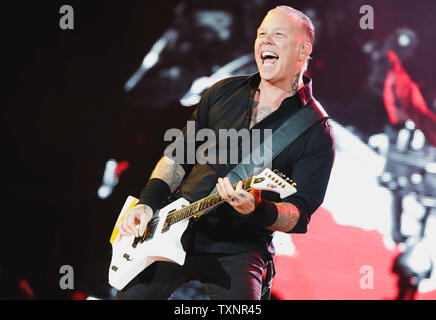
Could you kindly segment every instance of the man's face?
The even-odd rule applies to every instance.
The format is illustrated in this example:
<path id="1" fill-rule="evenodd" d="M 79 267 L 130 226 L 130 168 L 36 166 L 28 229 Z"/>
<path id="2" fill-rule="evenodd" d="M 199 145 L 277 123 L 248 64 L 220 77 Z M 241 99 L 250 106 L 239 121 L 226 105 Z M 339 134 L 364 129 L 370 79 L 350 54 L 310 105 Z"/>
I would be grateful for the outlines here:
<path id="1" fill-rule="evenodd" d="M 255 43 L 255 59 L 262 79 L 269 81 L 273 83 L 286 81 L 290 82 L 298 71 L 297 64 L 299 56 L 300 46 L 303 42 L 303 37 L 299 23 L 296 19 L 279 10 L 272 10 L 264 19 L 258 30 L 257 37 Z"/>

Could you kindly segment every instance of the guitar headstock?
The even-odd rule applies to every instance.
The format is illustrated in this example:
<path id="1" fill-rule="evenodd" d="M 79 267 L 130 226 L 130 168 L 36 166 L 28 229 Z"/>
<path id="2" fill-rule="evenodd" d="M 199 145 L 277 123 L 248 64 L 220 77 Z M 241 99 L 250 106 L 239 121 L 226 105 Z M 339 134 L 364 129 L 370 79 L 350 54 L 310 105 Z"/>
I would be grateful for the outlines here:
<path id="1" fill-rule="evenodd" d="M 281 173 L 277 170 L 273 171 L 267 168 L 259 174 L 254 177 L 251 184 L 251 188 L 261 190 L 273 191 L 274 192 L 279 193 L 282 199 L 290 195 L 291 195 L 297 191 L 295 187 L 297 185 L 293 181 Z"/>

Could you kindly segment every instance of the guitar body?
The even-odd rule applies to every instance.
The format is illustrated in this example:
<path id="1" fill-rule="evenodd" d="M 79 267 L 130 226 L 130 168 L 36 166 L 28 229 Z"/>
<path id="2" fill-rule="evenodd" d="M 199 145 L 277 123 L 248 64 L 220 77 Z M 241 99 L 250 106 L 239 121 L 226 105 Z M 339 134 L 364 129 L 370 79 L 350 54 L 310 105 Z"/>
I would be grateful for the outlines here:
<path id="1" fill-rule="evenodd" d="M 118 230 L 117 226 L 124 218 L 127 211 L 136 205 L 139 199 L 129 196 L 123 206 L 117 220 L 110 239 L 112 246 L 112 258 L 109 270 L 109 284 L 120 291 L 136 276 L 155 261 L 167 261 L 183 265 L 186 254 L 181 243 L 181 238 L 188 225 L 190 218 L 204 214 L 207 209 L 224 202 L 217 192 L 191 204 L 186 200 L 181 198 L 154 213 L 148 225 L 145 233 L 139 237 L 134 236 L 118 238 Z M 259 175 L 253 176 L 243 181 L 243 190 L 253 189 L 273 191 L 279 193 L 282 199 L 296 192 L 295 183 L 278 172 L 274 172 L 267 168 Z"/>
<path id="2" fill-rule="evenodd" d="M 168 213 L 179 209 L 190 204 L 187 200 L 180 198 L 155 213 L 154 217 L 159 217 L 157 225 L 152 238 L 134 247 L 134 236 L 124 237 L 119 241 L 114 241 L 118 231 L 115 228 L 111 238 L 112 248 L 112 258 L 109 271 L 109 283 L 116 289 L 121 290 L 136 276 L 155 261 L 168 261 L 176 263 L 180 265 L 184 264 L 186 254 L 181 243 L 181 238 L 188 225 L 189 219 L 183 220 L 164 231 L 164 224 Z M 119 216 L 117 223 L 121 221 L 128 209 L 134 206 L 138 200 L 130 196 L 123 207 Z"/>

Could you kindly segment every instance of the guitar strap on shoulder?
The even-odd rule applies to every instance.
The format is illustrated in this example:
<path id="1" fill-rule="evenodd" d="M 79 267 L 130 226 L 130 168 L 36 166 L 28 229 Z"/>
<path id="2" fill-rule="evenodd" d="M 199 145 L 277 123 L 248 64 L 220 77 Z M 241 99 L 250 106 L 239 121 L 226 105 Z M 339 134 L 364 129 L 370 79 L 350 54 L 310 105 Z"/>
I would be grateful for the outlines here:
<path id="1" fill-rule="evenodd" d="M 260 173 L 263 169 L 272 165 L 272 160 L 276 157 L 299 136 L 311 127 L 322 120 L 328 118 L 328 115 L 319 103 L 312 97 L 305 106 L 294 115 L 289 118 L 272 134 L 271 143 L 265 143 L 265 138 L 258 150 L 252 150 L 252 154 L 256 151 L 258 153 L 263 150 L 263 154 L 270 151 L 271 157 L 269 163 L 263 163 L 262 167 L 258 166 L 251 155 L 247 164 L 243 161 L 232 169 L 227 176 L 233 186 L 237 181 L 244 180 L 256 174 Z M 267 264 L 265 277 L 262 284 L 262 289 L 261 300 L 269 300 L 270 298 L 272 283 L 275 273 L 274 261 L 271 259 Z M 216 193 L 216 188 L 211 192 Z M 266 150 L 266 148 L 271 148 L 271 150 Z"/>
<path id="2" fill-rule="evenodd" d="M 248 155 L 249 159 L 244 159 L 229 172 L 227 176 L 229 179 L 232 185 L 241 180 L 245 180 L 253 175 L 260 173 L 265 167 L 271 167 L 273 158 L 275 158 L 300 135 L 314 125 L 324 119 L 329 117 L 325 110 L 322 107 L 314 98 L 311 98 L 305 106 L 295 114 L 289 118 L 277 129 L 274 132 L 270 138 L 270 142 L 266 139 L 254 150 Z M 260 163 L 260 166 L 251 155 L 256 154 L 258 155 L 262 153 L 271 155 L 269 163 Z M 216 192 L 216 187 L 211 193 L 211 194 Z"/>

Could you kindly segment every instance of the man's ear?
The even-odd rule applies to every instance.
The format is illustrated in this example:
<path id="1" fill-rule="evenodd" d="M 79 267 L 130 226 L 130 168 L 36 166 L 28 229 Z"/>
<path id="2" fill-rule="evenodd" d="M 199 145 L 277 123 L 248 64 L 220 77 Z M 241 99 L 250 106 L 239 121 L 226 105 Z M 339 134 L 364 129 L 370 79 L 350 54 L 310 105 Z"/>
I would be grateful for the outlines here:
<path id="1" fill-rule="evenodd" d="M 304 41 L 300 48 L 299 56 L 299 60 L 302 61 L 304 60 L 304 62 L 307 58 L 312 52 L 312 46 L 309 41 Z"/>

